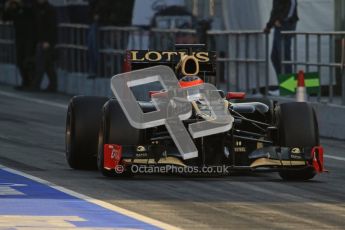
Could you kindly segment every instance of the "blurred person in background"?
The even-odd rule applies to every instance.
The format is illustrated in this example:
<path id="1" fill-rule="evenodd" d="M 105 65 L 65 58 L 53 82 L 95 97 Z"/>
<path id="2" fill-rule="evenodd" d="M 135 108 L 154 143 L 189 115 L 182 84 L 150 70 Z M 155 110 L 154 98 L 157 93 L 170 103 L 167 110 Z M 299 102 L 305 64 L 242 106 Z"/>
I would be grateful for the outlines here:
<path id="1" fill-rule="evenodd" d="M 5 9 L 5 5 L 8 0 L 0 0 L 0 21 L 3 21 L 3 17 Z"/>
<path id="2" fill-rule="evenodd" d="M 55 92 L 57 89 L 57 76 L 55 68 L 55 47 L 57 40 L 57 21 L 56 12 L 53 6 L 51 6 L 47 0 L 36 0 L 36 3 L 34 7 L 34 30 L 36 38 L 36 54 L 35 58 L 36 64 L 36 72 L 34 80 L 33 78 L 32 90 L 40 90 L 40 87 L 44 74 L 47 73 L 49 80 L 49 85 L 45 90 L 49 92 Z"/>
<path id="3" fill-rule="evenodd" d="M 15 88 L 18 90 L 25 89 L 29 87 L 32 81 L 34 73 L 33 69 L 34 63 L 33 59 L 34 55 L 34 42 L 33 31 L 34 19 L 32 9 L 24 6 L 22 0 L 9 0 L 5 2 L 5 7 L 3 15 L 3 21 L 12 21 L 14 26 L 15 34 L 16 61 L 22 80 L 22 85 Z"/>
<path id="4" fill-rule="evenodd" d="M 297 0 L 273 0 L 273 6 L 271 12 L 270 18 L 263 32 L 270 33 L 271 29 L 274 28 L 274 37 L 271 58 L 277 77 L 282 73 L 282 31 L 296 31 L 297 23 L 299 19 L 297 9 Z M 287 62 L 291 60 L 291 36 L 284 36 L 284 48 L 284 58 Z M 292 65 L 285 65 L 284 69 L 285 73 L 292 73 Z"/>
<path id="5" fill-rule="evenodd" d="M 196 17 L 183 6 L 177 5 L 166 6 L 165 4 L 160 4 L 159 3 L 153 5 L 153 8 L 156 12 L 153 17 L 151 21 L 151 28 L 170 29 L 195 29 L 197 23 Z M 200 33 L 200 37 L 187 33 L 183 33 L 179 32 L 181 33 L 176 33 L 175 37 L 170 44 L 161 44 L 161 35 L 157 35 L 153 33 L 150 40 L 150 48 L 155 49 L 171 49 L 177 44 L 195 44 L 199 40 L 203 39 Z"/>
<path id="6" fill-rule="evenodd" d="M 114 49 L 127 49 L 128 36 L 125 36 L 125 33 L 121 33 L 121 46 L 114 41 L 110 41 L 109 42 L 109 37 L 101 38 L 102 43 L 99 42 L 99 27 L 104 26 L 113 26 L 122 27 L 131 25 L 133 8 L 134 6 L 134 0 L 91 0 L 90 3 L 91 19 L 92 19 L 87 41 L 88 45 L 88 49 L 89 69 L 90 73 L 89 78 L 93 78 L 96 77 L 97 71 L 97 67 L 100 60 L 99 51 L 100 48 L 105 49 L 109 48 Z M 110 39 L 119 40 L 112 37 Z"/>
<path id="7" fill-rule="evenodd" d="M 100 27 L 103 23 L 103 17 L 101 18 L 102 13 L 102 9 L 107 6 L 105 6 L 101 5 L 102 1 L 96 0 L 91 0 L 90 3 L 91 19 L 91 23 L 88 34 L 87 39 L 88 52 L 89 70 L 90 76 L 89 74 L 88 78 L 95 78 L 97 73 L 97 69 L 99 56 L 99 43 L 98 33 L 99 25 Z"/>

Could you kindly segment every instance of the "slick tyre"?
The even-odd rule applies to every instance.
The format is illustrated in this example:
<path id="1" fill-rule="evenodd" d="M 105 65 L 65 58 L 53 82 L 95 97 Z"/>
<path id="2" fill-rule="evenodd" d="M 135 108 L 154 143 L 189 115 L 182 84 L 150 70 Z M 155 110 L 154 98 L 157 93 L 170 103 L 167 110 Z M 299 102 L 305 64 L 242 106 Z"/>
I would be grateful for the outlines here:
<path id="1" fill-rule="evenodd" d="M 123 173 L 117 175 L 115 172 L 104 169 L 104 144 L 132 145 L 139 145 L 143 138 L 143 130 L 139 130 L 131 126 L 116 99 L 112 99 L 105 104 L 103 108 L 102 124 L 99 132 L 98 151 L 97 163 L 99 171 L 105 176 L 109 177 L 118 176 L 131 176 L 131 172 L 129 168 L 125 169 Z"/>
<path id="2" fill-rule="evenodd" d="M 311 148 L 319 145 L 319 134 L 318 125 L 315 112 L 310 104 L 305 103 L 301 102 L 295 102 L 282 104 L 276 109 L 276 115 L 278 130 L 279 137 L 278 138 L 280 146 L 293 148 L 295 147 L 304 148 L 309 147 Z M 313 178 L 316 174 L 313 168 L 305 168 L 300 170 L 283 171 L 279 173 L 282 179 L 287 180 L 308 180 Z"/>
<path id="3" fill-rule="evenodd" d="M 306 147 L 313 147 L 319 145 L 319 135 L 318 126 L 314 110 L 313 109 L 310 104 L 305 103 L 301 102 L 294 102 L 290 103 L 281 104 L 277 109 L 277 124 L 279 131 L 279 142 L 280 146 L 285 147 L 292 147 L 290 148 L 299 147 L 301 148 Z"/>
<path id="4" fill-rule="evenodd" d="M 66 159 L 70 167 L 74 169 L 96 169 L 97 165 L 96 163 L 98 134 L 100 126 L 100 122 L 102 114 L 102 109 L 108 98 L 104 97 L 77 96 L 72 98 L 69 104 L 67 113 L 65 137 L 66 147 Z"/>
<path id="5" fill-rule="evenodd" d="M 316 174 L 313 168 L 305 168 L 300 170 L 294 171 L 283 171 L 279 172 L 280 177 L 284 180 L 287 181 L 304 181 L 312 179 Z"/>

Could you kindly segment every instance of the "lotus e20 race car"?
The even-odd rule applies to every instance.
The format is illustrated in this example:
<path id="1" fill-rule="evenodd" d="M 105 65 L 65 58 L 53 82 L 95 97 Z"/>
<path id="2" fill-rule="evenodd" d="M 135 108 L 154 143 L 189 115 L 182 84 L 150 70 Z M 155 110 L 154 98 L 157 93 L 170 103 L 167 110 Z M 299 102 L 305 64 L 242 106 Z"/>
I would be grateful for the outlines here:
<path id="1" fill-rule="evenodd" d="M 133 166 L 173 166 L 180 169 L 191 167 L 196 168 L 226 166 L 229 170 L 276 171 L 285 180 L 307 180 L 324 171 L 323 150 L 319 142 L 318 124 L 315 112 L 310 104 L 301 102 L 278 103 L 266 98 L 245 98 L 245 93 L 237 92 L 224 92 L 215 88 L 216 76 L 216 53 L 205 51 L 205 45 L 176 45 L 175 51 L 160 51 L 132 50 L 127 53 L 124 64 L 125 72 L 111 78 L 111 87 L 115 97 L 75 96 L 70 101 L 67 114 L 66 129 L 66 156 L 68 164 L 75 169 L 89 169 L 97 167 L 104 176 L 133 175 Z"/>

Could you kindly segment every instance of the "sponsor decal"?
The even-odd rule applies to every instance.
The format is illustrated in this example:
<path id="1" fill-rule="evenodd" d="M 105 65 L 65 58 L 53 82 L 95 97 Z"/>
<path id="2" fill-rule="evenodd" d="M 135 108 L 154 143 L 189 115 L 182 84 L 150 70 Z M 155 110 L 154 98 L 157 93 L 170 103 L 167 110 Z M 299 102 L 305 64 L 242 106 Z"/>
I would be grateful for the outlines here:
<path id="1" fill-rule="evenodd" d="M 181 69 L 181 73 L 185 76 L 196 76 L 199 72 L 199 60 L 193 56 L 190 56 L 186 55 L 182 57 L 180 61 L 176 67 L 176 70 Z M 188 73 L 186 65 L 191 61 L 194 63 L 195 67 L 195 68 L 194 72 L 189 72 Z"/>
<path id="2" fill-rule="evenodd" d="M 122 156 L 122 146 L 118 145 L 110 144 L 105 144 L 104 147 L 104 162 L 103 164 L 105 169 L 106 169 L 110 170 L 115 168 L 120 163 Z"/>
<path id="3" fill-rule="evenodd" d="M 131 56 L 130 60 L 134 62 L 167 62 L 175 60 L 181 60 L 185 55 L 186 57 L 187 53 L 182 51 L 144 51 L 136 50 L 138 51 L 133 50 L 135 51 L 130 51 L 130 56 Z M 208 52 L 194 52 L 190 55 L 194 57 L 200 62 L 209 62 L 210 60 L 210 53 Z"/>
<path id="4" fill-rule="evenodd" d="M 236 152 L 246 152 L 246 148 L 244 147 L 235 147 L 234 150 Z"/>
<path id="5" fill-rule="evenodd" d="M 301 154 L 301 149 L 299 148 L 293 148 L 291 151 L 291 153 L 296 154 Z"/>
<path id="6" fill-rule="evenodd" d="M 299 160 L 302 159 L 302 156 L 300 155 L 291 154 L 290 157 L 291 159 L 295 159 Z"/>
<path id="7" fill-rule="evenodd" d="M 143 146 L 137 146 L 136 151 L 139 152 L 146 152 L 146 148 Z"/>
<path id="8" fill-rule="evenodd" d="M 147 158 L 148 156 L 147 149 L 143 146 L 137 146 L 136 151 L 135 157 L 138 158 Z"/>
<path id="9" fill-rule="evenodd" d="M 299 160 L 302 159 L 301 153 L 302 153 L 301 149 L 299 148 L 292 148 L 291 151 L 290 157 L 291 159 L 295 159 Z"/>
<path id="10" fill-rule="evenodd" d="M 236 141 L 235 144 L 234 151 L 237 152 L 241 152 L 239 153 L 246 152 L 246 147 L 243 147 L 242 144 L 243 144 L 242 141 Z"/>
<path id="11" fill-rule="evenodd" d="M 146 152 L 144 153 L 136 153 L 136 156 L 135 154 L 136 158 L 148 158 L 148 154 Z"/>

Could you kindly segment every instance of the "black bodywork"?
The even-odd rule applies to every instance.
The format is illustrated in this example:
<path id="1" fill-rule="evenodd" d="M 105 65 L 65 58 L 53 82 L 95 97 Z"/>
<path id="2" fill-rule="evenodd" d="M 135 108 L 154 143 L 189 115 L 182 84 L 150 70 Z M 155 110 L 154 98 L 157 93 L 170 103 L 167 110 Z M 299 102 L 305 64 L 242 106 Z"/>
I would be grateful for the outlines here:
<path id="1" fill-rule="evenodd" d="M 243 94 L 226 93 L 221 90 L 217 90 L 225 102 L 221 104 L 227 110 L 234 119 L 231 129 L 226 132 L 193 139 L 199 155 L 195 158 L 183 159 L 172 138 L 164 125 L 145 129 L 135 129 L 129 122 L 124 112 L 116 98 L 78 96 L 71 99 L 68 109 L 66 127 L 66 158 L 71 168 L 80 169 L 93 167 L 97 161 L 98 168 L 105 176 L 114 175 L 116 170 L 113 160 L 111 167 L 106 167 L 105 152 L 105 145 L 121 146 L 121 161 L 117 160 L 115 165 L 120 165 L 125 167 L 133 165 L 173 165 L 181 167 L 190 166 L 202 167 L 207 166 L 225 166 L 234 170 L 254 170 L 277 171 L 284 180 L 307 180 L 313 178 L 315 174 L 323 172 L 323 150 L 319 142 L 318 125 L 315 111 L 310 104 L 302 102 L 292 102 L 280 104 L 267 98 L 242 98 Z M 205 82 L 217 85 L 217 68 L 215 52 L 205 51 L 205 45 L 191 45 L 177 45 L 175 50 L 167 51 L 134 50 L 127 53 L 124 65 L 127 71 L 137 70 L 159 65 L 164 65 L 170 67 L 180 81 L 179 86 L 187 73 L 193 73 L 198 70 L 196 76 Z M 151 92 L 163 89 L 160 84 L 151 83 L 130 88 L 143 113 L 148 113 L 157 110 L 151 100 Z M 185 127 L 192 123 L 207 120 L 207 116 L 202 116 L 200 112 L 202 102 L 197 100 L 190 102 L 194 105 L 192 114 L 188 119 L 183 121 Z M 186 55 L 195 57 L 194 63 L 185 61 L 183 71 L 177 67 L 181 65 L 181 58 Z M 199 69 L 197 69 L 195 62 L 199 63 Z"/>
<path id="2" fill-rule="evenodd" d="M 221 90 L 218 90 L 222 97 L 230 102 L 228 108 L 231 114 L 235 119 L 232 129 L 228 132 L 211 136 L 193 139 L 198 149 L 199 154 L 198 158 L 182 161 L 186 165 L 206 166 L 225 165 L 231 166 L 234 169 L 252 169 L 261 168 L 265 170 L 273 171 L 282 169 L 283 163 L 279 164 L 268 164 L 266 168 L 265 163 L 252 166 L 253 162 L 260 158 L 265 158 L 276 161 L 298 161 L 305 162 L 311 160 L 311 148 L 298 148 L 298 154 L 294 155 L 292 146 L 284 147 L 280 146 L 279 139 L 278 122 L 276 119 L 276 114 L 277 102 L 267 99 L 237 99 L 225 98 L 226 93 Z M 181 155 L 178 151 L 165 126 L 142 130 L 141 149 L 136 146 L 124 146 L 123 153 L 123 158 L 131 159 L 133 163 L 138 159 L 153 159 L 157 164 L 163 157 L 172 156 L 181 159 Z M 131 70 L 136 70 L 159 65 L 166 65 L 170 67 L 174 70 L 181 57 L 177 55 L 169 60 L 162 59 L 153 61 L 144 60 L 144 54 L 149 51 L 136 51 L 136 60 L 130 60 Z M 216 52 L 208 52 L 209 61 L 200 63 L 200 71 L 198 75 L 205 82 L 216 84 Z M 150 101 L 149 91 L 161 90 L 156 84 L 145 88 L 133 89 L 144 113 L 156 110 L 154 106 Z M 195 55 L 195 53 L 206 50 L 204 45 L 177 45 L 175 51 L 180 52 L 184 52 L 188 55 Z M 184 121 L 185 125 L 203 120 L 203 119 L 193 114 L 190 119 Z M 176 71 L 176 77 L 182 77 L 180 72 Z M 298 163 L 296 167 L 301 167 Z M 304 167 L 306 164 L 300 164 Z"/>

